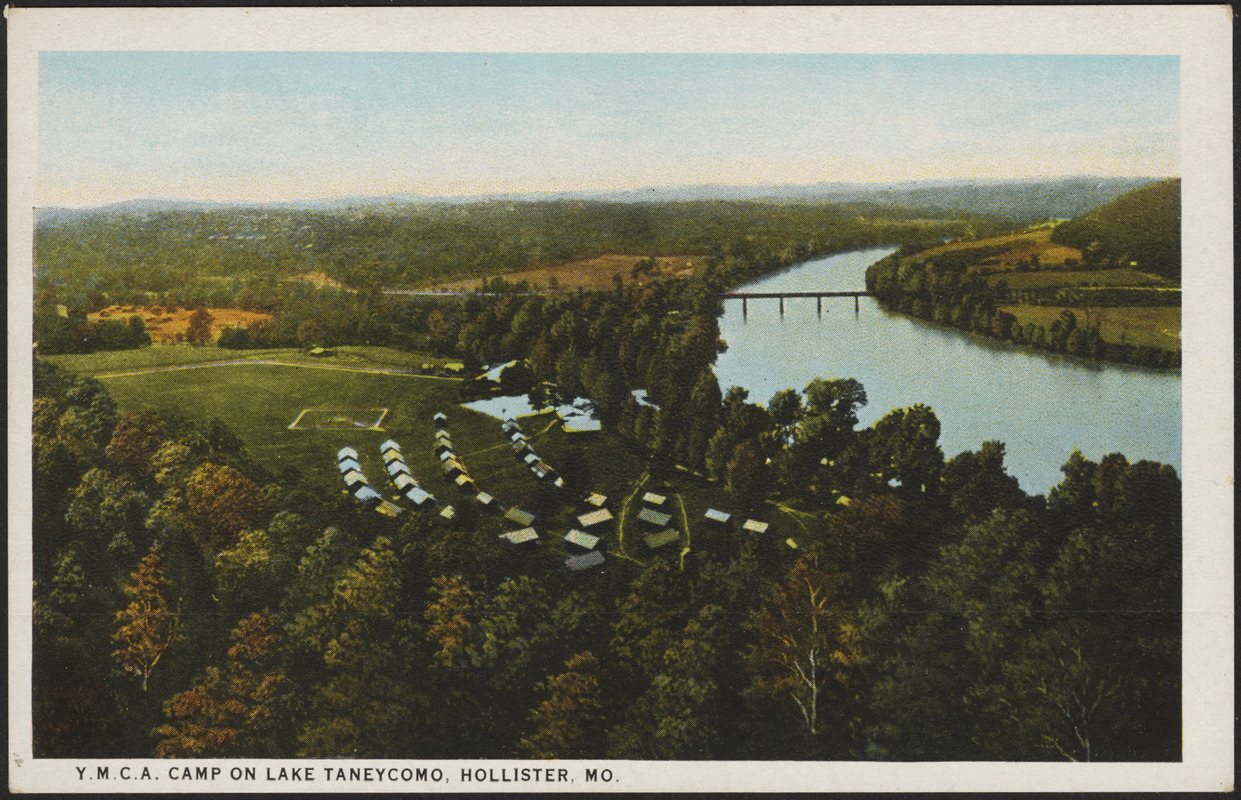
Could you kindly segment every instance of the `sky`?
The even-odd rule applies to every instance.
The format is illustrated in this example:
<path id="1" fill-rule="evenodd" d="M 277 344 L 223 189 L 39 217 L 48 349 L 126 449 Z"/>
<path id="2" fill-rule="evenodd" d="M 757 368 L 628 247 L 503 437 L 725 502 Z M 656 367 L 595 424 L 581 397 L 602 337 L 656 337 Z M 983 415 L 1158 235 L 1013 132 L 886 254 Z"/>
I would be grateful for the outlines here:
<path id="1" fill-rule="evenodd" d="M 38 205 L 79 207 L 147 197 L 244 202 L 413 193 L 433 196 L 584 190 L 606 191 L 684 185 L 797 185 L 837 181 L 879 183 L 916 180 L 1044 178 L 1071 175 L 1170 176 L 1179 174 L 1179 58 L 1172 56 L 798 55 L 627 54 L 45 51 L 39 54 Z"/>

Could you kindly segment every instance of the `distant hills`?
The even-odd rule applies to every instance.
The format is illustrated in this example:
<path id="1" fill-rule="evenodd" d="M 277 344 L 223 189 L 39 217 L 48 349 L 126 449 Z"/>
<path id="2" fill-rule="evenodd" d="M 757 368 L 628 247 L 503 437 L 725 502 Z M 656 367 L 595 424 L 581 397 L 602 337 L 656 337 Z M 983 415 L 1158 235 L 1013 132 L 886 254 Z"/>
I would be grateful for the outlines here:
<path id="1" fill-rule="evenodd" d="M 1050 239 L 1054 242 L 1082 250 L 1084 260 L 1120 266 L 1133 264 L 1140 270 L 1157 274 L 1174 281 L 1180 281 L 1181 266 L 1180 203 L 1180 179 L 1170 179 L 1130 191 L 1070 221 L 1057 226 Z"/>
<path id="2" fill-rule="evenodd" d="M 543 202 L 566 201 L 620 203 L 661 203 L 717 200 L 724 201 L 864 203 L 926 210 L 928 215 L 955 212 L 1003 217 L 1019 224 L 1077 217 L 1122 195 L 1160 180 L 1152 177 L 1100 177 L 1079 176 L 1047 180 L 1006 180 L 988 181 L 954 180 L 883 183 L 818 183 L 802 185 L 740 186 L 705 185 L 654 187 L 622 191 L 592 191 L 494 194 L 478 196 L 433 196 L 407 192 L 380 196 L 347 196 L 312 200 L 236 203 L 159 198 L 130 200 L 89 208 L 39 207 L 38 224 L 51 224 L 102 215 L 125 215 L 185 211 L 216 211 L 229 209 L 399 212 L 402 207 L 432 204 L 454 204 L 500 202 Z"/>

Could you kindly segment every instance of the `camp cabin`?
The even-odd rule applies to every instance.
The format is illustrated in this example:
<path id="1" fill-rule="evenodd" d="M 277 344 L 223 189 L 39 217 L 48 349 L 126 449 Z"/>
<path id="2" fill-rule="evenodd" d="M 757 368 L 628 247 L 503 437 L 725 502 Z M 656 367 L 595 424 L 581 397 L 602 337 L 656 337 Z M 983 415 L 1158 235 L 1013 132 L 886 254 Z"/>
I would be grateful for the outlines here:
<path id="1" fill-rule="evenodd" d="M 358 457 L 357 451 L 351 447 L 342 447 L 338 453 L 338 462 L 347 459 L 352 459 L 356 461 Z"/>
<path id="2" fill-rule="evenodd" d="M 648 508 L 643 508 L 638 515 L 639 520 L 645 523 L 662 529 L 668 526 L 671 518 L 669 514 L 658 512 Z"/>
<path id="3" fill-rule="evenodd" d="M 715 509 L 709 508 L 704 515 L 707 520 L 719 526 L 727 526 L 732 517 L 731 514 Z"/>
<path id="4" fill-rule="evenodd" d="M 406 492 L 406 497 L 412 501 L 416 506 L 421 507 L 425 505 L 436 503 L 434 496 L 417 486 L 412 486 Z"/>
<path id="5" fill-rule="evenodd" d="M 666 500 L 666 496 L 661 495 L 650 492 L 646 492 L 643 497 L 643 502 L 648 505 L 654 508 L 662 508 Z"/>
<path id="6" fill-rule="evenodd" d="M 520 530 L 498 535 L 499 538 L 507 541 L 515 546 L 530 547 L 541 544 L 538 534 L 533 528 L 528 527 Z"/>
<path id="7" fill-rule="evenodd" d="M 388 439 L 380 445 L 381 452 L 400 451 L 399 445 L 392 439 Z"/>
<path id="8" fill-rule="evenodd" d="M 660 532 L 649 534 L 643 537 L 645 543 L 648 548 L 653 551 L 666 546 L 679 540 L 680 536 L 679 532 L 670 528 Z"/>
<path id="9" fill-rule="evenodd" d="M 605 562 L 604 555 L 596 549 L 581 555 L 567 557 L 561 563 L 562 567 L 571 572 L 581 572 L 593 568 L 602 566 Z"/>
<path id="10" fill-rule="evenodd" d="M 751 519 L 747 519 L 746 521 L 742 526 L 743 529 L 752 533 L 759 534 L 765 533 L 769 527 L 768 523 Z"/>
<path id="11" fill-rule="evenodd" d="M 597 508 L 602 508 L 607 501 L 607 497 L 597 492 L 590 492 L 584 497 L 583 501 L 587 504 L 594 506 Z"/>
<path id="12" fill-rule="evenodd" d="M 360 471 L 360 465 L 355 459 L 347 459 L 339 462 L 339 468 L 342 475 L 348 474 L 349 472 L 356 471 Z"/>
<path id="13" fill-rule="evenodd" d="M 450 520 L 454 519 L 456 515 L 455 509 L 451 505 L 447 505 L 440 513 L 439 516 L 445 519 Z"/>
<path id="14" fill-rule="evenodd" d="M 480 492 L 476 495 L 476 499 L 483 507 L 490 509 L 495 509 L 498 505 L 493 496 L 485 492 Z"/>
<path id="15" fill-rule="evenodd" d="M 600 537 L 585 533 L 583 530 L 572 529 L 563 537 L 565 542 L 573 548 L 584 550 L 593 550 L 599 543 Z"/>
<path id="16" fill-rule="evenodd" d="M 581 515 L 577 517 L 580 528 L 587 529 L 610 522 L 613 518 L 611 513 L 607 508 L 603 508 L 596 511 Z"/>
<path id="17" fill-rule="evenodd" d="M 517 524 L 525 526 L 530 526 L 536 516 L 519 508 L 509 508 L 504 517 Z"/>
<path id="18" fill-rule="evenodd" d="M 448 424 L 446 416 L 441 412 L 437 412 L 432 418 L 433 427 L 438 430 L 446 429 Z"/>

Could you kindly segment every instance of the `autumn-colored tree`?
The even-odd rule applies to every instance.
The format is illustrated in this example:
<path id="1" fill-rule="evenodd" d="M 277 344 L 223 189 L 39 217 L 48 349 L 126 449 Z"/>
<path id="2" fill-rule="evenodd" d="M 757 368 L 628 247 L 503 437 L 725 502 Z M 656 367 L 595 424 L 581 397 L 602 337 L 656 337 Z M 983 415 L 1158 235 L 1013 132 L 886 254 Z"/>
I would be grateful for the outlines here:
<path id="1" fill-rule="evenodd" d="M 172 720 L 154 731 L 160 740 L 156 746 L 156 755 L 163 757 L 233 757 L 270 758 L 288 755 L 287 732 L 289 708 L 293 695 L 293 686 L 280 663 L 285 653 L 280 623 L 269 614 L 255 613 L 244 619 L 232 633 L 227 663 L 222 667 L 208 667 L 203 678 L 192 688 L 176 695 L 165 703 L 165 712 Z"/>
<path id="2" fill-rule="evenodd" d="M 192 344 L 199 345 L 212 341 L 211 324 L 214 318 L 206 308 L 199 308 L 191 314 L 185 335 L 186 341 Z"/>
<path id="3" fill-rule="evenodd" d="M 152 459 L 165 440 L 165 431 L 161 421 L 149 414 L 131 414 L 124 414 L 118 421 L 105 452 L 112 464 L 139 482 L 147 482 L 153 478 Z"/>
<path id="4" fill-rule="evenodd" d="M 754 690 L 757 694 L 775 699 L 797 715 L 805 735 L 816 738 L 823 730 L 821 722 L 823 705 L 827 700 L 840 698 L 859 661 L 859 639 L 856 622 L 845 606 L 838 585 L 842 578 L 828 569 L 824 559 L 813 551 L 797 561 L 775 588 L 768 603 L 759 610 L 754 621 L 758 640 L 750 661 L 755 674 Z"/>
<path id="5" fill-rule="evenodd" d="M 599 677 L 600 663 L 589 651 L 574 655 L 566 662 L 564 672 L 547 678 L 546 687 L 548 698 L 542 702 L 532 717 L 533 733 L 521 741 L 520 748 L 534 758 L 561 759 L 599 757 L 602 747 L 601 689 Z"/>
<path id="6" fill-rule="evenodd" d="M 171 604 L 172 587 L 166 573 L 159 546 L 155 545 L 143 559 L 133 573 L 130 583 L 124 587 L 125 594 L 130 598 L 130 604 L 116 614 L 116 628 L 113 638 L 117 648 L 112 655 L 123 671 L 140 679 L 143 691 L 147 690 L 149 678 L 161 659 L 177 639 L 178 610 Z"/>
<path id="7" fill-rule="evenodd" d="M 433 592 L 435 599 L 427 604 L 425 614 L 428 625 L 427 636 L 436 648 L 434 658 L 440 663 L 448 667 L 459 665 L 466 659 L 466 650 L 476 623 L 479 599 L 464 580 L 458 577 L 439 576 L 435 578 Z"/>
<path id="8" fill-rule="evenodd" d="M 180 495 L 186 515 L 201 546 L 212 552 L 217 552 L 230 544 L 237 533 L 244 529 L 261 527 L 269 513 L 269 506 L 262 487 L 232 467 L 208 463 L 200 466 L 191 474 Z"/>

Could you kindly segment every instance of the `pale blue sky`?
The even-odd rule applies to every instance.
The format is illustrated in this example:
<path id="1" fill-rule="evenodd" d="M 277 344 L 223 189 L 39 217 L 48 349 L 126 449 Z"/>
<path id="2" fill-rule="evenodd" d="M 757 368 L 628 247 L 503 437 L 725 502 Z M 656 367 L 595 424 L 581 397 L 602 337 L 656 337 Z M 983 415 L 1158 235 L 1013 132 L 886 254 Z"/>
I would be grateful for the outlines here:
<path id="1" fill-rule="evenodd" d="M 691 184 L 800 184 L 827 181 L 887 182 L 919 179 L 1048 177 L 1066 175 L 1173 175 L 1179 172 L 1179 78 L 1177 57 L 1114 56 L 653 55 L 209 52 L 43 52 L 39 72 L 39 204 L 81 206 L 137 197 L 170 197 L 225 201 L 303 199 L 352 194 L 476 194 L 503 191 L 604 190 Z"/>

